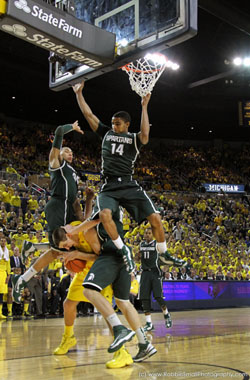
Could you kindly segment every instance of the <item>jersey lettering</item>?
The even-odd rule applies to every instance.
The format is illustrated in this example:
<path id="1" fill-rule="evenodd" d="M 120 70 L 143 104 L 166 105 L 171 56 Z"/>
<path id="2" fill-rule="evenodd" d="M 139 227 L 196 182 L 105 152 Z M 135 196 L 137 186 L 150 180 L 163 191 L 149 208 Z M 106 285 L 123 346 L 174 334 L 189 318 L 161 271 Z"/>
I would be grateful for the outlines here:
<path id="1" fill-rule="evenodd" d="M 112 146 L 112 154 L 119 153 L 119 155 L 123 155 L 124 151 L 124 144 L 119 144 L 117 148 L 117 144 L 113 143 L 111 144 Z"/>

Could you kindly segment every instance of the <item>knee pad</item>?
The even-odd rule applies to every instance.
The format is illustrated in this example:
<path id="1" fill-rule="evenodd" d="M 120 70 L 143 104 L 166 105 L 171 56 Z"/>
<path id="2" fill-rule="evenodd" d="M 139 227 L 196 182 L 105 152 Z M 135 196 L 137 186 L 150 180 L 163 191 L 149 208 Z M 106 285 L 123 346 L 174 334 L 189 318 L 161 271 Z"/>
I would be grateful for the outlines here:
<path id="1" fill-rule="evenodd" d="M 161 308 L 165 306 L 167 306 L 167 302 L 161 297 L 157 297 L 156 299 L 155 297 L 156 302 L 161 306 Z"/>
<path id="2" fill-rule="evenodd" d="M 150 312 L 151 310 L 151 304 L 150 300 L 141 300 L 143 311 L 145 313 Z"/>

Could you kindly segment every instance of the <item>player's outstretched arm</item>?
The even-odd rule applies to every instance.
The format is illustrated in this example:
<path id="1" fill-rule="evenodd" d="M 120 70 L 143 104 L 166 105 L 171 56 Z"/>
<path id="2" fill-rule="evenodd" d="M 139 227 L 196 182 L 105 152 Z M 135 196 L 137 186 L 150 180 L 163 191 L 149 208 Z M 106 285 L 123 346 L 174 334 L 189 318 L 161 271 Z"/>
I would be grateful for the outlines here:
<path id="1" fill-rule="evenodd" d="M 69 261 L 71 261 L 77 259 L 89 261 L 94 261 L 96 260 L 98 256 L 94 253 L 86 253 L 81 251 L 75 250 L 73 251 L 68 253 L 64 253 L 64 261 L 66 265 Z"/>
<path id="2" fill-rule="evenodd" d="M 82 91 L 84 87 L 85 83 L 83 80 L 82 82 L 77 84 L 72 87 L 74 92 L 75 92 L 77 101 L 80 108 L 91 129 L 95 132 L 97 130 L 99 123 L 99 119 L 93 113 L 91 109 L 87 103 L 86 102 L 83 96 Z"/>
<path id="3" fill-rule="evenodd" d="M 94 227 L 101 222 L 100 221 L 99 219 L 94 219 L 96 220 L 86 220 L 80 224 L 76 226 L 67 225 L 63 227 L 65 229 L 66 233 L 70 233 L 71 235 L 75 235 L 81 232 L 85 233 L 89 230 Z"/>
<path id="4" fill-rule="evenodd" d="M 60 150 L 62 146 L 63 138 L 64 135 L 74 130 L 79 133 L 83 134 L 85 132 L 83 132 L 78 124 L 78 121 L 76 121 L 72 124 L 68 124 L 60 126 L 58 126 L 55 132 L 55 136 L 53 141 L 51 150 L 49 156 L 49 164 L 53 169 L 60 167 L 61 163 L 60 162 Z"/>
<path id="5" fill-rule="evenodd" d="M 150 128 L 148 113 L 148 105 L 151 95 L 152 94 L 148 94 L 142 98 L 141 105 L 142 105 L 141 122 L 140 131 L 138 135 L 139 135 L 139 138 L 142 144 L 147 144 L 149 140 L 149 136 Z"/>

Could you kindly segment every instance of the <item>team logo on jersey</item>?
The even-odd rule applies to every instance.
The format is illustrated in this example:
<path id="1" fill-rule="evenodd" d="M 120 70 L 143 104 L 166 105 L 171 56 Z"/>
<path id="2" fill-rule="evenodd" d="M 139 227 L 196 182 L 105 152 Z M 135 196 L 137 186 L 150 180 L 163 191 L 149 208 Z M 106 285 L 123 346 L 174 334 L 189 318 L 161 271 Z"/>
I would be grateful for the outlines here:
<path id="1" fill-rule="evenodd" d="M 88 276 L 87 280 L 89 281 L 93 281 L 95 277 L 95 274 L 94 273 L 90 273 Z"/>

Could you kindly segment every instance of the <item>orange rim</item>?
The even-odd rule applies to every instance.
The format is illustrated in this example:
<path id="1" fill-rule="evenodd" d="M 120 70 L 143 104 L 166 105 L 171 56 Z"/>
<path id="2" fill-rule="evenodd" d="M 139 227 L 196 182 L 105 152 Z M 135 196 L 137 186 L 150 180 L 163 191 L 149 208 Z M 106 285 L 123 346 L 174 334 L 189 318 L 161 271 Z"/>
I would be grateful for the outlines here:
<path id="1" fill-rule="evenodd" d="M 127 64 L 119 68 L 124 69 L 127 71 L 132 71 L 138 73 L 146 73 L 144 74 L 152 73 L 160 71 L 161 68 L 152 70 L 143 70 L 135 69 L 131 67 L 129 67 L 130 63 Z"/>

